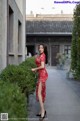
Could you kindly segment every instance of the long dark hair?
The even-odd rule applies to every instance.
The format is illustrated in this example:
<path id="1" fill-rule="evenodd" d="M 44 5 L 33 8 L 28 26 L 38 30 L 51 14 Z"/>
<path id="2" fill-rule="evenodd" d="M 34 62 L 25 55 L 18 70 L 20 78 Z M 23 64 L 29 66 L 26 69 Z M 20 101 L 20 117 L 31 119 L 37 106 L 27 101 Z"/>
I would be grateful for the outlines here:
<path id="1" fill-rule="evenodd" d="M 44 49 L 44 52 L 46 56 L 46 62 L 45 62 L 47 65 L 48 61 L 48 53 L 47 48 L 44 44 L 40 44 L 39 43 L 38 48 L 42 45 Z"/>

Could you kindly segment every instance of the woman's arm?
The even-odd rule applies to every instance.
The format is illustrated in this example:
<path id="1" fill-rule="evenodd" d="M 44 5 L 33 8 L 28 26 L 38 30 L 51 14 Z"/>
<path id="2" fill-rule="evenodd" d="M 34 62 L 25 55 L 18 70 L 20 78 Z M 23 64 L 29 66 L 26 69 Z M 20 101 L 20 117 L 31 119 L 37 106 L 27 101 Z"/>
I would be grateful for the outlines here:
<path id="1" fill-rule="evenodd" d="M 40 66 L 36 68 L 35 68 L 30 69 L 34 72 L 38 70 L 43 69 L 45 65 L 45 62 L 41 62 L 41 66 Z"/>

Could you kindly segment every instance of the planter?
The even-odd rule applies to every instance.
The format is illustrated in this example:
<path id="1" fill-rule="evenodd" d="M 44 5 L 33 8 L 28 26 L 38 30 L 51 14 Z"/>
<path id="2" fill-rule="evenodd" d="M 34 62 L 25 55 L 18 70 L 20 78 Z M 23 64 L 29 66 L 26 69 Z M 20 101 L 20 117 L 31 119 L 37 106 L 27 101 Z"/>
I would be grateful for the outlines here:
<path id="1" fill-rule="evenodd" d="M 62 64 L 57 64 L 57 69 L 62 70 L 64 69 L 64 65 Z"/>
<path id="2" fill-rule="evenodd" d="M 69 70 L 66 74 L 66 78 L 69 79 L 74 79 L 73 73 L 70 71 Z"/>

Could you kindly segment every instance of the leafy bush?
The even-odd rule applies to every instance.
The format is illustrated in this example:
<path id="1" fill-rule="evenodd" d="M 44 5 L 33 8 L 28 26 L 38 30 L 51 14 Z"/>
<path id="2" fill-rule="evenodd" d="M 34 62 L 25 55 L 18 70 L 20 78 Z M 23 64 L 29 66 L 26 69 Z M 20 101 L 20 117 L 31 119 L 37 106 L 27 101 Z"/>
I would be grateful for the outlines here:
<path id="1" fill-rule="evenodd" d="M 29 95 L 29 94 L 33 93 L 35 89 L 36 83 L 37 78 L 34 77 L 36 76 L 35 73 L 32 72 L 31 69 L 32 68 L 36 66 L 34 62 L 34 58 L 30 58 L 20 64 L 19 66 L 13 65 L 8 65 L 2 72 L 0 76 L 0 78 L 4 81 L 8 81 L 9 82 L 18 84 L 18 85 L 21 89 L 23 93 L 24 91 L 27 95 L 28 97 Z"/>
<path id="2" fill-rule="evenodd" d="M 21 76 L 23 73 L 23 71 L 18 67 L 20 66 L 12 65 L 8 65 L 2 72 L 0 75 L 0 78 L 4 81 L 8 81 L 14 83 L 12 82 L 18 83 L 18 81 L 22 80 L 21 77 Z M 24 76 L 24 75 L 23 74 L 23 76 Z M 20 79 L 19 80 L 19 78 L 20 78 Z"/>
<path id="3" fill-rule="evenodd" d="M 13 121 L 14 119 L 14 118 L 18 121 L 22 121 L 21 118 L 26 118 L 27 116 L 27 112 L 26 108 L 27 108 L 26 102 L 26 98 L 24 94 L 22 94 L 20 89 L 17 84 L 9 83 L 10 82 L 5 82 L 0 80 L 0 113 L 8 113 L 9 118 L 10 120 L 8 121 Z"/>
<path id="4" fill-rule="evenodd" d="M 36 67 L 34 60 L 34 58 L 32 57 L 23 62 L 18 66 L 14 65 L 9 65 L 1 72 L 0 76 L 0 80 L 3 80 L 1 81 L 0 82 L 0 112 L 3 113 L 7 113 L 9 114 L 9 118 L 11 121 L 17 119 L 15 120 L 19 121 L 23 120 L 23 119 L 20 118 L 24 118 L 24 119 L 25 121 L 25 119 L 27 115 L 27 104 L 26 106 L 28 99 L 27 97 L 27 102 L 26 99 L 26 98 L 24 94 L 25 93 L 28 96 L 26 97 L 30 96 L 28 95 L 34 92 L 36 84 L 37 78 L 36 74 L 31 71 L 31 67 L 32 68 Z M 35 77 L 36 75 L 36 79 Z M 21 92 L 25 92 L 23 93 Z"/>
<path id="5" fill-rule="evenodd" d="M 26 93 L 29 94 L 30 94 L 34 92 L 36 84 L 38 74 L 37 76 L 37 73 L 33 73 L 31 70 L 31 68 L 35 68 L 36 66 L 35 62 L 35 58 L 33 57 L 27 59 L 18 66 L 21 67 L 25 72 L 27 83 L 26 87 L 28 88 L 26 88 L 28 92 Z"/>
<path id="6" fill-rule="evenodd" d="M 31 68 L 35 68 L 36 66 L 35 62 L 35 58 L 33 57 L 31 57 L 27 59 L 20 64 L 20 65 L 26 67 L 24 68 L 28 67 L 29 71 Z"/>
<path id="7" fill-rule="evenodd" d="M 71 55 L 71 68 L 75 73 L 74 74 L 74 78 L 78 79 L 79 81 L 80 79 L 80 4 L 78 4 L 77 6 L 76 4 L 76 9 L 74 11 L 74 15 L 73 28 L 72 41 Z"/>

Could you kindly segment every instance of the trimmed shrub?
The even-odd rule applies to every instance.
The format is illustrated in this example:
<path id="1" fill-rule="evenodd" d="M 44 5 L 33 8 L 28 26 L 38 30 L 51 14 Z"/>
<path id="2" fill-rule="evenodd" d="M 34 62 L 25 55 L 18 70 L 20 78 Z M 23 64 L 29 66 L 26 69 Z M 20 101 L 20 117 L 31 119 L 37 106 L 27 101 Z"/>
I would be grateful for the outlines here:
<path id="1" fill-rule="evenodd" d="M 5 82 L 0 80 L 0 113 L 8 113 L 9 119 L 9 121 L 14 121 L 15 118 L 17 121 L 22 121 L 22 118 L 24 118 L 24 121 L 25 121 L 25 119 L 27 116 L 27 104 L 26 106 L 27 102 L 26 104 L 26 98 L 24 94 L 22 94 L 20 89 L 17 84 L 9 83 L 10 82 Z"/>
<path id="2" fill-rule="evenodd" d="M 33 93 L 35 90 L 35 89 L 37 78 L 36 74 L 31 71 L 31 68 L 35 67 L 34 58 L 29 58 L 29 59 L 25 61 L 18 66 L 14 65 L 8 65 L 2 72 L 0 76 L 0 77 L 5 83 L 5 81 L 8 82 L 6 81 L 13 83 L 18 84 L 18 85 L 21 89 L 21 91 L 26 93 L 26 94 L 28 98 L 29 94 Z"/>
<path id="3" fill-rule="evenodd" d="M 35 90 L 36 83 L 37 79 L 37 74 L 32 72 L 31 69 L 32 68 L 36 67 L 35 62 L 34 63 L 35 58 L 33 57 L 30 58 L 23 62 L 18 66 L 14 65 L 9 65 L 1 72 L 0 76 L 0 80 L 3 80 L 1 81 L 0 82 L 0 112 L 3 113 L 8 113 L 9 117 L 9 121 L 13 121 L 15 120 L 20 121 L 24 120 L 28 121 L 25 119 L 27 116 L 27 105 L 26 105 L 28 100 L 29 94 L 33 93 Z M 25 97 L 27 96 L 27 98 Z M 26 93 L 26 96 L 25 95 Z"/>
<path id="4" fill-rule="evenodd" d="M 31 70 L 31 69 L 36 67 L 35 60 L 35 59 L 36 58 L 32 57 L 27 59 L 18 66 L 20 67 L 25 71 L 25 75 L 27 75 L 28 73 L 27 79 L 27 83 L 29 83 L 25 86 L 27 86 L 26 90 L 27 88 L 27 96 L 35 91 L 36 84 L 38 75 L 36 75 L 38 74 L 34 72 L 34 74 Z"/>
<path id="5" fill-rule="evenodd" d="M 35 61 L 35 57 L 31 57 L 27 59 L 20 64 L 20 66 L 24 66 L 26 68 L 27 66 L 30 71 L 32 69 L 30 68 L 35 68 L 36 66 Z"/>

